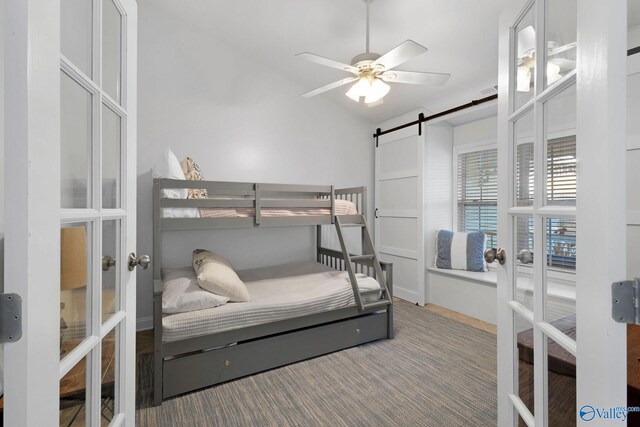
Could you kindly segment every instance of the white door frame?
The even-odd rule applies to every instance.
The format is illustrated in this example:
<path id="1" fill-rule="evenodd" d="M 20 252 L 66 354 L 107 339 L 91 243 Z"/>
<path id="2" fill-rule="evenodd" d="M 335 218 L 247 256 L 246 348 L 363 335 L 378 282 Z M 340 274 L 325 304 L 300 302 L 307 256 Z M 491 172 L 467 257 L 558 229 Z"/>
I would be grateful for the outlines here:
<path id="1" fill-rule="evenodd" d="M 15 343 L 5 345 L 4 425 L 57 426 L 59 418 L 59 392 L 61 372 L 67 368 L 60 361 L 60 143 L 60 70 L 61 66 L 60 43 L 60 0 L 7 0 L 5 14 L 5 177 L 5 292 L 20 294 L 23 302 L 23 337 Z M 128 211 L 122 222 L 125 239 L 122 259 L 117 264 L 124 272 L 126 253 L 135 252 L 136 220 L 136 200 L 137 26 L 137 3 L 133 0 L 116 0 L 127 12 L 123 24 L 128 46 L 123 46 L 126 73 L 123 80 L 127 118 L 123 121 L 127 144 L 123 173 L 125 182 L 122 201 Z M 135 362 L 136 304 L 135 271 L 122 276 L 121 310 L 126 312 L 120 331 L 118 386 L 122 399 L 121 415 L 115 418 L 111 424 L 133 426 L 135 422 Z M 90 390 L 95 393 L 101 386 L 92 381 Z M 96 343 L 95 334 L 83 343 Z M 93 355 L 93 364 L 101 359 Z M 92 417 L 92 423 L 100 421 Z"/>
<path id="2" fill-rule="evenodd" d="M 579 284 L 577 300 L 578 348 L 577 369 L 577 406 L 588 405 L 605 408 L 626 405 L 627 366 L 626 337 L 626 325 L 614 322 L 611 313 L 611 283 L 626 279 L 626 131 L 627 1 L 579 0 L 578 5 L 578 63 L 580 68 L 577 79 L 578 101 L 577 105 L 578 149 L 578 242 L 582 249 L 577 259 L 577 280 Z M 599 197 L 588 197 L 596 193 Z M 578 417 L 579 424 L 585 423 Z"/>
<path id="3" fill-rule="evenodd" d="M 5 345 L 5 373 L 4 420 L 7 426 L 33 425 L 38 426 L 57 425 L 59 406 L 59 350 L 60 292 L 59 283 L 60 253 L 59 195 L 60 165 L 60 0 L 7 0 L 5 16 L 5 112 L 5 177 L 5 225 L 5 292 L 20 294 L 23 300 L 23 336 L 17 343 Z"/>
<path id="4" fill-rule="evenodd" d="M 565 342 L 565 348 L 573 348 L 577 361 L 577 399 L 576 418 L 579 425 L 585 423 L 578 415 L 578 409 L 584 405 L 602 408 L 626 406 L 626 326 L 613 321 L 611 317 L 611 284 L 626 277 L 626 260 L 625 148 L 626 142 L 626 2 L 608 2 L 593 0 L 579 0 L 577 15 L 578 40 L 577 109 L 578 194 L 576 207 L 578 252 L 577 263 L 577 302 L 576 309 L 578 338 L 576 343 Z M 521 0 L 509 4 L 500 19 L 498 135 L 500 192 L 498 210 L 500 245 L 505 248 L 507 257 L 515 257 L 509 211 L 527 213 L 532 209 L 512 208 L 513 162 L 509 140 L 511 129 L 507 118 L 512 114 L 509 95 L 516 84 L 510 78 L 510 67 L 515 61 L 513 49 L 509 46 L 514 24 L 524 7 L 532 4 L 538 16 L 544 16 L 544 0 Z M 508 396 L 517 396 L 517 361 L 514 355 L 516 336 L 514 324 L 514 310 L 508 302 L 514 299 L 513 273 L 508 261 L 498 272 L 498 425 L 511 427 L 517 423 L 516 401 Z M 547 426 L 547 385 L 546 336 L 555 336 L 544 320 L 544 289 L 539 271 L 537 272 L 534 310 L 535 392 L 535 418 L 524 418 L 530 425 Z M 542 231 L 538 225 L 536 232 L 536 259 L 543 261 L 546 257 L 540 244 Z M 563 208 L 549 207 L 547 214 L 563 216 Z M 536 48 L 537 53 L 546 49 L 544 40 L 539 38 Z M 605 425 L 609 420 L 595 419 L 587 425 Z M 543 83 L 542 73 L 536 73 L 537 88 Z M 536 109 L 535 120 L 543 120 L 542 110 Z M 544 33 L 544 24 L 538 21 L 536 31 Z M 545 138 L 536 126 L 536 141 Z M 536 189 L 545 188 L 537 178 Z M 537 160 L 544 154 L 538 146 Z M 539 60 L 536 69 L 541 69 Z"/>

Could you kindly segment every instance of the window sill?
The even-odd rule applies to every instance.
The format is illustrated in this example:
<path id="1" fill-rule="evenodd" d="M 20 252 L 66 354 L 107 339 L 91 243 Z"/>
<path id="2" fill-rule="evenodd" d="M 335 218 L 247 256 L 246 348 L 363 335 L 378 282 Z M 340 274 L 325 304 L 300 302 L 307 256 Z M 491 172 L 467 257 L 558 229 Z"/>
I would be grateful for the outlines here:
<path id="1" fill-rule="evenodd" d="M 497 271 L 490 268 L 488 272 L 476 272 L 461 270 L 454 270 L 442 269 L 435 267 L 428 267 L 427 271 L 437 274 L 454 277 L 476 282 L 487 285 L 497 286 Z M 576 301 L 576 288 L 575 283 L 571 283 L 566 281 L 555 280 L 552 277 L 547 283 L 547 291 L 550 296 Z M 518 274 L 517 284 L 519 290 L 529 293 L 533 293 L 533 276 L 525 274 Z"/>
<path id="2" fill-rule="evenodd" d="M 457 270 L 443 269 L 435 267 L 428 267 L 428 271 L 438 274 L 449 276 L 457 277 L 465 279 L 492 285 L 496 286 L 497 282 L 497 272 L 494 270 L 490 270 L 487 272 L 477 272 L 462 270 Z"/>

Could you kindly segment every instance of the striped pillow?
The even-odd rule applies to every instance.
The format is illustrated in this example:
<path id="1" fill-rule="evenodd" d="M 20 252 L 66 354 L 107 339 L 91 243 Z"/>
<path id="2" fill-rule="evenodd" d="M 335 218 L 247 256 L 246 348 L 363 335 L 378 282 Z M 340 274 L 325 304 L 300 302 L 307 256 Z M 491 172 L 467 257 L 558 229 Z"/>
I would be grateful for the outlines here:
<path id="1" fill-rule="evenodd" d="M 454 232 L 440 229 L 437 235 L 436 252 L 436 267 L 446 269 L 453 269 L 473 271 L 488 271 L 484 259 L 484 251 L 486 244 L 486 236 L 484 232 L 480 231 L 467 233 L 463 232 Z"/>

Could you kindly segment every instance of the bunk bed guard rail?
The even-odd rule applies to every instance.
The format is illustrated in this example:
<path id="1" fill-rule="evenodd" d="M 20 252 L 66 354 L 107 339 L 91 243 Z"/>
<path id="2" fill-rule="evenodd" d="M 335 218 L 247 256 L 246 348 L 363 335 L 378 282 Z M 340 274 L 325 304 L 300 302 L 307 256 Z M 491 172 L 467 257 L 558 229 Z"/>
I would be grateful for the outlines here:
<path id="1" fill-rule="evenodd" d="M 206 181 L 196 181 L 165 179 L 154 179 L 154 214 L 159 215 L 155 219 L 160 230 L 175 230 L 225 228 L 245 228 L 259 226 L 273 226 L 320 225 L 333 224 L 336 213 L 336 199 L 351 201 L 356 206 L 357 214 L 366 216 L 367 204 L 366 186 L 338 189 L 330 185 L 307 185 Z M 171 189 L 200 189 L 207 190 L 208 198 L 187 199 L 167 198 L 162 197 L 163 191 Z M 218 215 L 193 215 L 162 217 L 162 211 L 169 208 L 212 209 L 222 213 Z M 281 216 L 271 216 L 265 217 L 263 213 L 265 209 L 314 209 L 312 213 L 303 215 Z M 245 215 L 239 216 L 223 215 L 240 209 Z M 356 220 L 357 215 L 344 215 L 345 220 Z M 318 213 L 323 209 L 329 212 Z"/>

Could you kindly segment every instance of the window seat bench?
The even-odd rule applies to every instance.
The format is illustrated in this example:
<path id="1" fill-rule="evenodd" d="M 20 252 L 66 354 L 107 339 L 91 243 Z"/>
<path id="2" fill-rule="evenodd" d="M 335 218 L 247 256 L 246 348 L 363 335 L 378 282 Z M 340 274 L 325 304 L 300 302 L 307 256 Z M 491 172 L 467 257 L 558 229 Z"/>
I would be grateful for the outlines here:
<path id="1" fill-rule="evenodd" d="M 428 288 L 427 293 L 429 302 L 496 325 L 497 315 L 497 272 L 494 268 L 486 272 L 475 272 L 460 270 L 452 270 L 428 267 L 426 272 Z M 564 280 L 550 279 L 547 284 L 548 300 L 548 309 L 561 317 L 575 310 L 575 284 Z M 525 306 L 533 307 L 533 276 L 526 274 L 518 274 L 518 285 L 519 299 Z"/>

